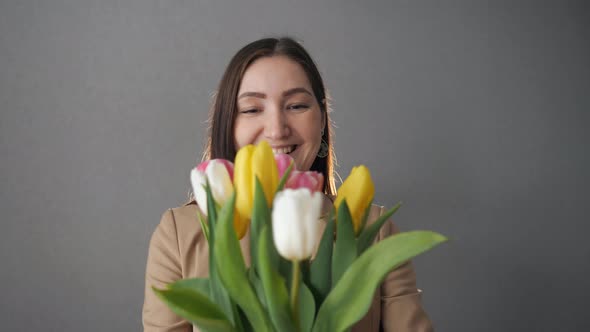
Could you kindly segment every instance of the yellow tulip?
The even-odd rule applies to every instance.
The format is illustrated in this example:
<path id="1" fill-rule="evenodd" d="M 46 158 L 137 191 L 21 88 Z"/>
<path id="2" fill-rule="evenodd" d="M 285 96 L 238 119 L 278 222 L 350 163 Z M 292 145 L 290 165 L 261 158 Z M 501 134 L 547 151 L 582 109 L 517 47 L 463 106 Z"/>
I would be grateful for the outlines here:
<path id="1" fill-rule="evenodd" d="M 270 206 L 274 198 L 274 195 L 279 183 L 278 169 L 272 149 L 268 142 L 263 141 L 257 145 L 253 152 L 251 161 L 252 181 L 252 197 L 254 197 L 254 192 L 255 178 L 257 177 L 261 182 L 265 196 L 267 200 L 267 205 Z"/>
<path id="2" fill-rule="evenodd" d="M 257 176 L 263 189 L 269 207 L 274 197 L 275 192 L 279 182 L 278 170 L 272 149 L 266 141 L 263 141 L 256 146 L 252 145 L 246 145 L 239 150 L 236 156 L 234 166 L 234 184 L 236 195 L 236 218 L 234 222 L 238 238 L 242 238 L 245 234 L 251 218 L 254 200 L 255 180 Z"/>
<path id="3" fill-rule="evenodd" d="M 338 190 L 336 199 L 334 203 L 336 210 L 345 199 L 350 211 L 355 233 L 358 235 L 361 230 L 361 224 L 365 211 L 369 206 L 373 200 L 375 191 L 373 182 L 369 171 L 367 167 L 363 165 L 353 168 L 350 174 L 346 179 Z"/>

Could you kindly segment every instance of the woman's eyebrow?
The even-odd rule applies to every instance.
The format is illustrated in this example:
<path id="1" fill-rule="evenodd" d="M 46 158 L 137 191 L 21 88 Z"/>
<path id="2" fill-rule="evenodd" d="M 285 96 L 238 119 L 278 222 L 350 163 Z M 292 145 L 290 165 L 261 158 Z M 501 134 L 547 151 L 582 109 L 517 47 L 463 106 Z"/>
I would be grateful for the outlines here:
<path id="1" fill-rule="evenodd" d="M 293 94 L 302 93 L 309 94 L 307 95 L 313 96 L 311 92 L 310 92 L 306 89 L 302 87 L 297 87 L 284 91 L 283 93 L 283 97 L 287 97 L 293 95 Z"/>
<path id="2" fill-rule="evenodd" d="M 266 98 L 266 94 L 258 92 L 245 92 L 241 94 L 240 94 L 238 98 L 236 99 L 240 99 L 246 97 L 254 97 L 264 99 Z"/>
<path id="3" fill-rule="evenodd" d="M 284 91 L 282 94 L 283 98 L 299 93 L 304 93 L 313 96 L 312 93 L 303 87 L 297 87 Z M 245 98 L 246 97 L 254 97 L 264 99 L 266 98 L 266 94 L 259 92 L 245 92 L 241 94 L 240 94 L 237 99 Z"/>

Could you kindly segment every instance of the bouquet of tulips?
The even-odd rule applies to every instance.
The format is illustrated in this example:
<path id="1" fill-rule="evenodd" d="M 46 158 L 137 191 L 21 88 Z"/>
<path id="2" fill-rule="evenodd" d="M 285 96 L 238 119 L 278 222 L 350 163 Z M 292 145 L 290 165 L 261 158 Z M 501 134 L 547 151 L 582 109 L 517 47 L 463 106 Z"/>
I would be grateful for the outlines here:
<path id="1" fill-rule="evenodd" d="M 256 145 L 248 145 L 238 151 L 234 165 L 226 160 L 217 159 L 204 162 L 191 171 L 191 179 L 196 200 L 201 212 L 198 217 L 209 246 L 209 278 L 184 279 L 168 285 L 166 289 L 154 289 L 157 295 L 176 313 L 206 331 L 345 331 L 362 318 L 369 309 L 375 290 L 390 271 L 415 256 L 446 240 L 444 236 L 428 231 L 412 231 L 391 236 L 372 245 L 379 229 L 399 207 L 399 203 L 370 224 L 366 224 L 374 193 L 374 186 L 367 168 L 363 166 L 355 167 L 340 188 L 330 212 L 321 219 L 323 178 L 320 173 L 294 171 L 292 157 L 282 154 L 274 155 L 267 142 Z M 251 266 L 246 266 L 238 241 L 248 234 L 249 229 Z"/>

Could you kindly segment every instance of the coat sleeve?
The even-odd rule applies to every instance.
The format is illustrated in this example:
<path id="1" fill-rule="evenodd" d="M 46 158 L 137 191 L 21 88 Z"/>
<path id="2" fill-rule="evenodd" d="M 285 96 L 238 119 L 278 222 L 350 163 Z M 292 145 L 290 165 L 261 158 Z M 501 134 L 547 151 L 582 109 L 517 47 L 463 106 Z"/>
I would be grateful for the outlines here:
<path id="1" fill-rule="evenodd" d="M 391 272 L 388 275 L 381 285 L 381 323 L 384 331 L 391 332 L 413 331 L 422 332 L 433 331 L 433 327 L 426 313 L 422 307 L 421 300 L 421 290 L 417 289 L 416 284 L 416 276 L 411 262 L 409 261 Z M 387 221 L 381 229 L 379 236 L 379 240 L 399 232 L 399 230 L 393 222 Z M 383 213 L 383 207 L 381 213 Z"/>
<path id="2" fill-rule="evenodd" d="M 142 313 L 142 321 L 145 332 L 191 332 L 192 328 L 189 322 L 183 319 L 172 312 L 163 301 L 158 298 L 153 291 L 152 286 L 161 289 L 167 284 L 182 279 L 182 274 L 176 226 L 172 210 L 167 210 L 163 215 L 160 223 L 157 227 L 152 236 L 150 242 L 146 268 L 144 301 Z"/>

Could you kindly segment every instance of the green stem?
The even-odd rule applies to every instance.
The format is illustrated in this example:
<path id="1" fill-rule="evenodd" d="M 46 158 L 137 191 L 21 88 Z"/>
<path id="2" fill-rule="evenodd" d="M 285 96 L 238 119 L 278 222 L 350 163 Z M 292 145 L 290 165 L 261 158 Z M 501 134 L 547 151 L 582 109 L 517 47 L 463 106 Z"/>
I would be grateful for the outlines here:
<path id="1" fill-rule="evenodd" d="M 300 263 L 296 260 L 292 260 L 292 275 L 291 294 L 290 299 L 291 297 L 291 306 L 293 318 L 296 326 L 296 330 L 298 331 L 300 330 L 299 325 L 299 306 L 298 302 L 300 281 Z"/>

